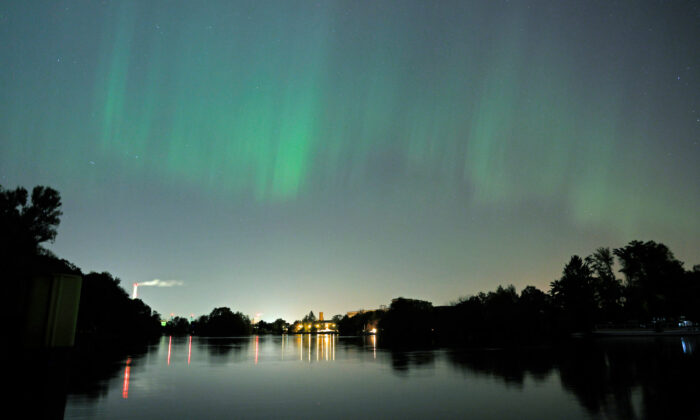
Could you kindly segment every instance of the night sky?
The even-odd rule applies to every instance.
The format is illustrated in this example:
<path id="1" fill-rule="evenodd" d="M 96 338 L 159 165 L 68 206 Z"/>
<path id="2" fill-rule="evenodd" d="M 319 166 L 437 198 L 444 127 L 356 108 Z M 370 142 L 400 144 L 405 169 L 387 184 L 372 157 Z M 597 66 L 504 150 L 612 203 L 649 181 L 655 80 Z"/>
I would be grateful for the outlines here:
<path id="1" fill-rule="evenodd" d="M 52 251 L 86 270 L 108 271 L 119 277 L 129 293 L 133 282 L 174 279 L 179 286 L 139 288 L 139 296 L 159 313 L 197 316 L 221 305 L 266 319 L 298 319 L 311 310 L 329 315 L 387 304 L 397 296 L 426 299 L 437 305 L 512 283 L 519 290 L 530 283 L 546 291 L 572 254 L 588 255 L 598 246 L 619 247 L 634 239 L 663 241 L 689 267 L 700 262 L 700 9 L 698 2 L 672 1 L 354 1 L 89 2 L 53 1 L 8 1 L 0 4 L 0 183 L 5 187 L 50 185 L 62 194 L 64 215 Z"/>

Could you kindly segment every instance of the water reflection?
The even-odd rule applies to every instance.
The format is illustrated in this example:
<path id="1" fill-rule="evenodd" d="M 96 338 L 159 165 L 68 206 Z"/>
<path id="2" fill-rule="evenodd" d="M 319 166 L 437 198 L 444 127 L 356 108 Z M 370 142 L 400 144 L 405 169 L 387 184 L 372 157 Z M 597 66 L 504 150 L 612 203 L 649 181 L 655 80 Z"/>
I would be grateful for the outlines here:
<path id="1" fill-rule="evenodd" d="M 247 337 L 227 337 L 223 338 L 197 337 L 196 339 L 197 343 L 196 350 L 208 356 L 207 361 L 214 364 L 226 364 L 230 362 L 242 363 L 248 361 L 247 353 L 251 343 L 251 338 Z"/>
<path id="2" fill-rule="evenodd" d="M 545 383 L 553 374 L 558 373 L 561 386 L 573 394 L 589 414 L 598 417 L 630 419 L 643 418 L 668 418 L 673 413 L 683 418 L 698 418 L 700 414 L 700 405 L 696 396 L 700 390 L 697 376 L 700 371 L 700 360 L 692 355 L 692 349 L 697 341 L 697 337 L 659 338 L 608 339 L 591 341 L 581 340 L 556 348 L 485 351 L 447 352 L 448 359 L 454 366 L 470 375 L 485 375 L 502 380 L 508 386 L 525 387 L 529 378 L 534 383 Z"/>
<path id="3" fill-rule="evenodd" d="M 391 365 L 395 372 L 396 373 L 402 376 L 408 376 L 409 371 L 413 370 L 420 369 L 424 372 L 428 369 L 433 369 L 435 366 L 436 351 L 391 351 Z"/>
<path id="4" fill-rule="evenodd" d="M 395 414 L 418 405 L 456 411 L 464 409 L 468 401 L 459 395 L 460 384 L 471 384 L 470 395 L 480 389 L 507 405 L 512 395 L 528 395 L 534 408 L 549 403 L 553 395 L 569 395 L 575 398 L 556 399 L 560 411 L 586 413 L 569 417 L 620 418 L 626 419 L 668 417 L 696 418 L 700 417 L 700 403 L 696 396 L 700 390 L 696 377 L 700 369 L 700 359 L 694 350 L 698 337 L 612 339 L 574 341 L 564 346 L 513 350 L 392 350 L 379 347 L 376 336 L 350 338 L 333 335 L 285 335 L 230 338 L 163 337 L 161 344 L 138 352 L 125 353 L 120 360 L 93 355 L 76 360 L 70 366 L 66 387 L 56 386 L 33 397 L 42 400 L 64 401 L 68 394 L 67 418 L 83 412 L 78 407 L 95 407 L 98 400 L 116 398 L 134 404 L 162 404 L 162 395 L 173 395 L 177 400 L 208 401 L 201 409 L 219 404 L 236 414 L 240 408 L 228 406 L 226 389 L 251 389 L 246 409 L 260 411 L 259 403 L 272 410 L 275 403 L 253 398 L 268 388 L 285 395 L 284 406 L 301 410 L 316 401 L 309 401 L 307 391 L 328 392 L 327 398 L 336 398 L 335 405 L 351 404 L 343 395 L 353 395 L 355 399 L 375 400 L 378 408 L 388 410 L 387 405 L 392 405 Z M 420 390 L 427 387 L 447 399 L 439 403 L 422 397 Z M 127 403 L 118 414 L 97 412 L 105 417 L 133 416 Z M 413 392 L 412 397 L 391 399 L 392 389 Z M 37 380 L 55 384 L 62 381 L 39 376 Z M 469 404 L 491 398 L 483 395 Z M 538 412 L 521 415 L 527 419 Z M 316 364 L 324 369 L 308 369 Z M 495 416 L 509 417 L 505 412 Z"/>
<path id="5" fill-rule="evenodd" d="M 189 336 L 188 353 L 188 360 L 187 362 L 189 366 L 191 361 L 192 343 L 192 336 Z"/>
<path id="6" fill-rule="evenodd" d="M 336 356 L 336 346 L 338 339 L 337 334 L 326 334 L 308 335 L 297 335 L 238 337 L 216 338 L 199 337 L 194 339 L 197 343 L 194 353 L 208 353 L 208 361 L 212 363 L 221 364 L 250 361 L 255 365 L 262 361 L 287 360 L 296 353 L 298 360 L 309 362 L 334 361 Z M 191 365 L 193 357 L 193 337 L 189 336 L 185 339 L 181 337 L 169 337 L 165 338 L 167 345 L 163 360 L 167 366 L 177 363 L 178 354 L 182 354 L 183 350 L 181 343 L 186 340 L 187 346 L 187 364 Z M 375 359 L 377 354 L 376 337 L 371 337 L 369 342 Z M 272 344 L 278 346 L 279 351 L 273 354 L 266 349 Z M 250 359 L 246 356 L 246 351 L 249 347 L 253 347 Z"/>
<path id="7" fill-rule="evenodd" d="M 129 382 L 130 374 L 130 368 L 131 358 L 127 358 L 126 363 L 126 365 L 124 373 L 124 380 L 122 394 L 122 398 L 124 399 L 128 399 Z"/>
<path id="8" fill-rule="evenodd" d="M 255 336 L 254 341 L 255 339 L 255 362 L 256 366 L 258 362 L 259 346 L 258 348 L 259 342 L 259 336 Z"/>
<path id="9" fill-rule="evenodd" d="M 171 352 L 172 344 L 172 336 L 170 336 L 169 339 L 168 347 L 167 360 L 167 364 L 170 365 Z"/>
<path id="10" fill-rule="evenodd" d="M 70 394 L 79 395 L 84 398 L 95 400 L 106 396 L 112 384 L 109 382 L 114 378 L 122 378 L 127 371 L 130 380 L 134 370 L 144 369 L 147 355 L 161 346 L 156 345 L 150 346 L 145 345 L 133 347 L 101 346 L 74 349 L 66 361 L 68 390 Z"/>
<path id="11" fill-rule="evenodd" d="M 682 337 L 681 340 L 682 349 L 684 354 L 693 354 L 694 350 L 694 341 L 687 340 L 686 338 Z"/>
<path id="12" fill-rule="evenodd" d="M 508 387 L 523 388 L 526 379 L 530 379 L 535 383 L 541 383 L 547 380 L 555 368 L 556 351 L 551 348 L 533 348 L 531 349 L 513 349 L 509 350 L 499 349 L 488 349 L 465 351 L 446 351 L 446 357 L 449 362 L 466 376 L 471 376 L 475 375 L 499 379 Z"/>
<path id="13" fill-rule="evenodd" d="M 281 359 L 284 360 L 287 354 L 298 354 L 298 360 L 310 362 L 314 360 L 318 362 L 323 361 L 335 361 L 335 348 L 338 337 L 334 334 L 319 334 L 317 335 L 307 334 L 292 335 L 291 341 L 289 335 L 283 335 L 281 339 Z"/>

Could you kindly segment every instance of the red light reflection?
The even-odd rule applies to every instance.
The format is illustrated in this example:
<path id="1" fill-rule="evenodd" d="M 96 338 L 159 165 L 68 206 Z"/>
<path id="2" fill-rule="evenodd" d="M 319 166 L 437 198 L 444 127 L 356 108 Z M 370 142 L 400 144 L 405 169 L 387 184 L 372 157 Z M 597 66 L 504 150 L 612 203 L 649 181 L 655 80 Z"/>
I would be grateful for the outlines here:
<path id="1" fill-rule="evenodd" d="M 131 360 L 129 357 L 126 362 L 126 366 L 124 374 L 123 390 L 122 395 L 123 399 L 128 399 L 128 392 L 130 376 L 130 364 Z"/>
<path id="2" fill-rule="evenodd" d="M 167 360 L 167 365 L 170 365 L 171 352 L 172 336 L 170 336 L 169 339 L 168 351 Z"/>
<path id="3" fill-rule="evenodd" d="M 191 359 L 192 341 L 192 336 L 189 336 L 189 340 L 188 357 L 188 366 L 190 363 Z"/>

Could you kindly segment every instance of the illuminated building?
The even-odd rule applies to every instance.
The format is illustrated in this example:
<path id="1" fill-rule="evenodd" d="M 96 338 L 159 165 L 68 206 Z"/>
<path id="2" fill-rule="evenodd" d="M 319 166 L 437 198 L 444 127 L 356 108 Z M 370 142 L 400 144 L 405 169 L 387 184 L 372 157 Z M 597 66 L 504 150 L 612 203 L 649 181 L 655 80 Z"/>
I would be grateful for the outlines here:
<path id="1" fill-rule="evenodd" d="M 324 320 L 323 312 L 319 312 L 319 319 L 315 321 L 297 322 L 289 329 L 293 333 L 337 333 L 337 324 L 332 320 Z"/>

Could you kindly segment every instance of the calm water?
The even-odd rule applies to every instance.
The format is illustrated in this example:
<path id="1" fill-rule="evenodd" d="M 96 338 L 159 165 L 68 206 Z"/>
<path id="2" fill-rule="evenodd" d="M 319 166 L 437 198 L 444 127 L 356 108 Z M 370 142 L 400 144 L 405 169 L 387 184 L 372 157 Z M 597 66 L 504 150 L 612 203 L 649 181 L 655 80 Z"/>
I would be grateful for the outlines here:
<path id="1" fill-rule="evenodd" d="M 380 348 L 375 337 L 353 338 L 321 336 L 269 336 L 221 339 L 190 337 L 165 337 L 156 345 L 112 362 L 83 360 L 69 372 L 64 415 L 65 419 L 124 419 L 335 418 L 466 418 L 487 419 L 668 418 L 671 414 L 693 419 L 700 417 L 697 342 L 695 337 L 612 339 L 574 342 L 555 349 L 452 351 L 447 350 L 391 351 Z"/>

